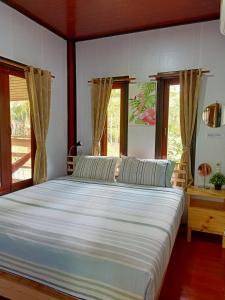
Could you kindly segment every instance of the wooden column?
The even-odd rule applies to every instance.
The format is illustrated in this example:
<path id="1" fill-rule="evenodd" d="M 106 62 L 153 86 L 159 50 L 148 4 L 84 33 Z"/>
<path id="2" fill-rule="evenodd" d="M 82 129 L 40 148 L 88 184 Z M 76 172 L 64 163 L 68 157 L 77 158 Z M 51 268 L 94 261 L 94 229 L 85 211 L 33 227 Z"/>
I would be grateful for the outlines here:
<path id="1" fill-rule="evenodd" d="M 76 141 L 76 127 L 77 129 L 76 122 L 77 124 L 76 117 L 76 61 L 75 57 L 76 53 L 75 52 L 76 48 L 75 46 L 75 42 L 71 40 L 67 40 L 67 58 L 68 88 L 68 153 L 71 147 L 71 146 L 75 145 Z M 77 151 L 76 147 L 74 147 L 71 151 L 71 155 L 76 155 Z"/>

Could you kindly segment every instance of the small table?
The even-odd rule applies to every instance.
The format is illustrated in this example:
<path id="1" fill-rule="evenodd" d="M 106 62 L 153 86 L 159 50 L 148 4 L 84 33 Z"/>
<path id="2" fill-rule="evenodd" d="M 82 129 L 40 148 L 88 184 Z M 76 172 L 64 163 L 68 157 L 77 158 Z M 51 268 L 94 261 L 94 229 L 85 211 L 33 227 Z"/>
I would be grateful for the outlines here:
<path id="1" fill-rule="evenodd" d="M 225 248 L 225 190 L 218 191 L 214 189 L 208 189 L 200 188 L 192 186 L 187 189 L 188 211 L 188 228 L 187 239 L 189 243 L 191 240 L 191 234 L 192 230 L 204 232 L 217 234 L 222 236 L 222 247 Z M 198 197 L 204 197 L 210 200 L 200 199 Z M 216 199 L 220 199 L 221 202 L 215 201 Z"/>

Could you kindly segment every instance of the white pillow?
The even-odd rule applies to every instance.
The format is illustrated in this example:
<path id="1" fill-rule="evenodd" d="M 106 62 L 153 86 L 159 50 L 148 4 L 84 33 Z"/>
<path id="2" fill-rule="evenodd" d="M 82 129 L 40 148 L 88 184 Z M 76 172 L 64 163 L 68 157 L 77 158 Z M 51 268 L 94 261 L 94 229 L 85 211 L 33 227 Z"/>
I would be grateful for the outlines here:
<path id="1" fill-rule="evenodd" d="M 174 162 L 168 160 L 146 159 L 129 158 L 125 158 L 122 162 L 119 175 L 117 181 L 120 182 L 132 184 L 145 185 L 165 187 L 171 187 L 171 182 L 170 184 L 172 174 L 175 164 Z"/>
<path id="2" fill-rule="evenodd" d="M 100 180 L 109 182 L 113 182 L 115 178 L 115 171 L 118 160 L 119 159 L 115 157 L 99 156 L 78 156 L 76 160 L 76 164 L 75 169 L 73 173 L 73 176 L 79 178 L 95 180 Z"/>

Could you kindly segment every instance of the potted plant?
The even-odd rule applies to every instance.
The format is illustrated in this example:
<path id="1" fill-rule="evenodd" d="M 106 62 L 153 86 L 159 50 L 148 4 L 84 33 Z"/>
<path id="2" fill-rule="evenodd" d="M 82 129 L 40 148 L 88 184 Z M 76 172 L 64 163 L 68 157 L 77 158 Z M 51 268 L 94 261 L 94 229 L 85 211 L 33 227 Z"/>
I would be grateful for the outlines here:
<path id="1" fill-rule="evenodd" d="M 218 172 L 216 173 L 210 178 L 209 183 L 214 184 L 215 188 L 215 190 L 221 190 L 222 185 L 225 185 L 225 177 L 222 173 Z"/>

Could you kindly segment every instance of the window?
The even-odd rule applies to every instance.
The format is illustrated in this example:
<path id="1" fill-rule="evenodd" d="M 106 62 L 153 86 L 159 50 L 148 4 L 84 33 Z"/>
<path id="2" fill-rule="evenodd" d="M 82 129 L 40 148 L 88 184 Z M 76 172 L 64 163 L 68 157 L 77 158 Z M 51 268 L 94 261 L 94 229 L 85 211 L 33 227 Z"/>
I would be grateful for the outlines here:
<path id="1" fill-rule="evenodd" d="M 128 102 L 128 82 L 114 82 L 113 86 L 107 112 L 107 118 L 106 123 L 101 141 L 101 155 L 116 156 L 120 156 L 120 154 L 127 155 L 127 138 Z"/>
<path id="2" fill-rule="evenodd" d="M 28 186 L 32 184 L 32 169 L 34 149 L 34 142 L 30 114 L 30 105 L 29 101 L 26 82 L 23 70 L 14 70 L 4 66 L 0 66 L 0 194 L 7 193 Z"/>
<path id="3" fill-rule="evenodd" d="M 179 77 L 174 77 L 172 78 L 161 78 L 158 83 L 158 92 L 157 115 L 156 138 L 156 158 L 170 159 L 175 161 L 179 161 L 182 153 L 182 146 L 180 130 L 180 105 L 179 101 L 180 93 Z"/>

